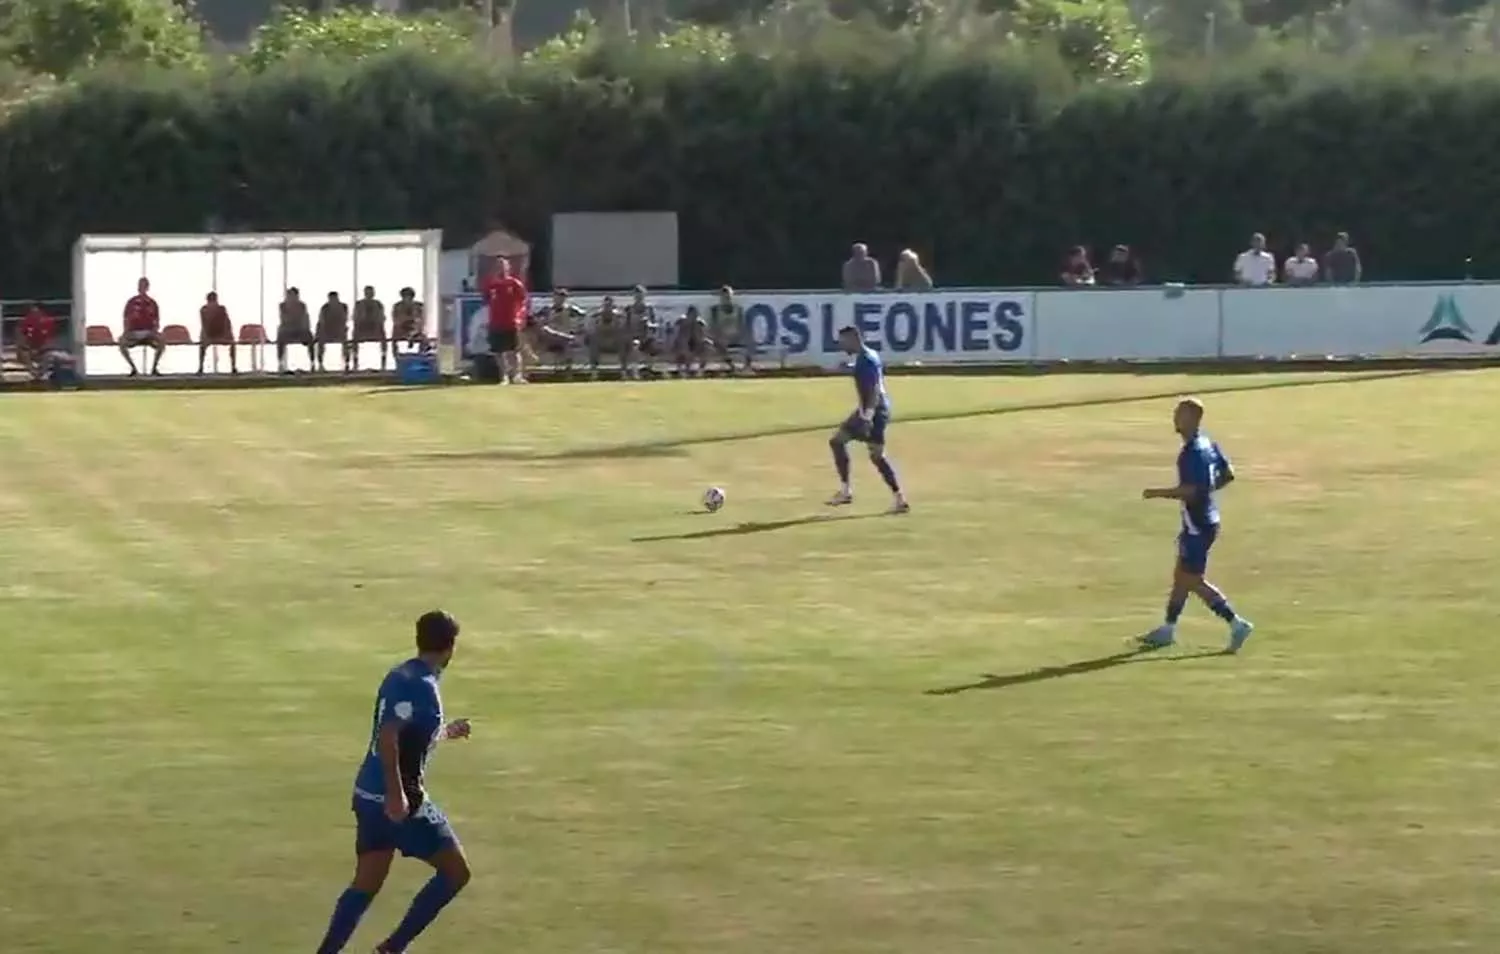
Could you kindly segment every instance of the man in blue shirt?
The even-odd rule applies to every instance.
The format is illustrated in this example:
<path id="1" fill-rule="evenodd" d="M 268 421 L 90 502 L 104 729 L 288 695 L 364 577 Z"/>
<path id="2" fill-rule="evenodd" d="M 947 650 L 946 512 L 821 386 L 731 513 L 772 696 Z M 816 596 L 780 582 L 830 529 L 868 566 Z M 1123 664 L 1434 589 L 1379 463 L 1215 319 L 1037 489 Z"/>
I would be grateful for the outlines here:
<path id="1" fill-rule="evenodd" d="M 1190 593 L 1199 596 L 1215 614 L 1230 625 L 1230 635 L 1227 652 L 1238 653 L 1253 630 L 1253 624 L 1236 614 L 1221 591 L 1208 582 L 1204 576 L 1210 550 L 1219 534 L 1220 518 L 1216 494 L 1234 480 L 1233 468 L 1219 446 L 1200 430 L 1204 409 L 1200 401 L 1189 398 L 1179 402 L 1174 411 L 1174 427 L 1184 441 L 1177 460 L 1177 486 L 1147 489 L 1143 493 L 1144 499 L 1169 499 L 1180 501 L 1182 526 L 1178 539 L 1178 554 L 1164 624 L 1142 638 L 1140 643 L 1147 648 L 1159 648 L 1171 645 L 1175 639 L 1175 628 Z"/>
<path id="2" fill-rule="evenodd" d="M 846 445 L 853 440 L 866 443 L 871 461 L 895 497 L 889 513 L 907 513 L 910 508 L 904 497 L 895 471 L 885 453 L 885 435 L 890 419 L 890 402 L 885 387 L 882 361 L 878 353 L 864 344 L 857 329 L 846 325 L 839 332 L 840 347 L 852 358 L 852 370 L 858 398 L 858 408 L 847 418 L 830 439 L 830 447 L 840 482 L 840 489 L 827 503 L 832 506 L 848 505 L 853 500 L 850 479 L 850 459 Z"/>
<path id="3" fill-rule="evenodd" d="M 401 954 L 470 880 L 470 871 L 463 850 L 443 812 L 427 796 L 423 779 L 430 754 L 440 740 L 468 738 L 471 729 L 466 719 L 445 723 L 438 683 L 452 657 L 459 630 L 457 622 L 445 612 L 429 611 L 416 622 L 417 655 L 389 671 L 377 692 L 370 741 L 355 780 L 352 804 L 356 822 L 356 869 L 352 884 L 339 899 L 318 954 L 339 954 L 386 879 L 396 852 L 428 862 L 436 872 L 415 897 L 405 917 L 393 933 L 375 949 L 376 954 Z"/>

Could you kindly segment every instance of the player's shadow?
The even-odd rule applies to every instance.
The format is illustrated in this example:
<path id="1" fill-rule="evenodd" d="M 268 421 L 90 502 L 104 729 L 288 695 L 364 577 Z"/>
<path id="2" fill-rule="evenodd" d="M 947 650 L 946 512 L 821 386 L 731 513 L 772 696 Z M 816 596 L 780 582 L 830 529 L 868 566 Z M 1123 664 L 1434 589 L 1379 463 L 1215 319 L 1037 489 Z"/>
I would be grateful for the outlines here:
<path id="1" fill-rule="evenodd" d="M 1227 655 L 1224 650 L 1203 650 L 1176 654 L 1158 649 L 1133 648 L 1125 651 L 1060 666 L 1049 666 L 1012 674 L 986 674 L 974 682 L 926 690 L 923 694 L 931 696 L 944 696 L 979 690 L 1002 689 L 1108 670 L 1123 666 L 1152 662 L 1179 662 Z"/>
<path id="2" fill-rule="evenodd" d="M 692 447 L 816 433 L 832 433 L 831 423 L 783 427 L 701 436 L 538 452 L 501 449 L 427 452 L 404 456 L 403 461 L 419 463 L 470 461 L 557 462 L 683 456 Z M 1141 394 L 1118 395 L 1016 404 L 954 412 L 945 412 L 900 416 L 896 422 L 901 425 L 959 420 L 1033 412 L 1080 409 L 1165 400 L 1181 397 L 1181 389 Z M 1309 380 L 1272 380 L 1197 389 L 1196 393 L 1202 396 L 1299 388 L 1337 386 L 1439 373 L 1460 368 L 1425 368 L 1349 374 L 1344 376 Z M 382 456 L 366 458 L 365 463 L 384 465 L 392 463 L 392 457 Z M 1267 374 L 1288 370 L 1270 366 L 1255 368 L 1256 373 Z"/>
<path id="3" fill-rule="evenodd" d="M 642 543 L 703 539 L 771 532 L 812 524 L 868 519 L 885 515 L 877 513 L 858 513 L 860 514 L 818 515 L 774 521 L 752 521 L 729 526 L 683 533 L 645 536 L 631 538 L 631 542 Z"/>

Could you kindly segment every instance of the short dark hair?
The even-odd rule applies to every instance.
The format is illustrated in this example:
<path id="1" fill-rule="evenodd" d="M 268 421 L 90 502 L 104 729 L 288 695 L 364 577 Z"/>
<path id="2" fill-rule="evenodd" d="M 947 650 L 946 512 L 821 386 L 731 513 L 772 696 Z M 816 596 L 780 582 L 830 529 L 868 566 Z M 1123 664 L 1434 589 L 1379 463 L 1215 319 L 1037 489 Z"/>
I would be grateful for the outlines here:
<path id="1" fill-rule="evenodd" d="M 452 649 L 456 641 L 460 628 L 456 620 L 449 613 L 439 610 L 433 610 L 425 613 L 417 619 L 415 628 L 416 636 L 416 645 L 419 652 L 442 652 Z"/>
<path id="2" fill-rule="evenodd" d="M 842 326 L 839 330 L 839 335 L 850 334 L 858 334 L 858 328 L 853 324 Z"/>

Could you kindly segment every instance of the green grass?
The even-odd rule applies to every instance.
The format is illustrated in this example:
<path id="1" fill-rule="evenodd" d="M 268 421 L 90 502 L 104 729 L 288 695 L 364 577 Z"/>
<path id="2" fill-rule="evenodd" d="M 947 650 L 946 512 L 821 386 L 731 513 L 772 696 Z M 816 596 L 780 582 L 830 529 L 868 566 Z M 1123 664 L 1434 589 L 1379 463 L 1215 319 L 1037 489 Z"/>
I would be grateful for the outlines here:
<path id="1" fill-rule="evenodd" d="M 0 420 L 0 582 L 5 670 L 0 756 L 9 773 L 10 821 L 0 839 L 0 945 L 7 954 L 312 950 L 353 860 L 347 798 L 379 677 L 408 650 L 410 620 L 439 603 L 467 626 L 444 692 L 451 714 L 474 717 L 475 738 L 440 751 L 430 781 L 465 841 L 477 878 L 419 946 L 443 954 L 626 952 L 630 954 L 1055 954 L 1417 954 L 1500 951 L 1500 661 L 1496 651 L 1500 373 L 1452 372 L 1358 380 L 1330 375 L 897 379 L 892 450 L 917 507 L 913 515 L 716 532 L 816 515 L 831 486 L 824 435 L 850 405 L 848 382 L 702 382 L 368 393 L 361 390 L 29 395 L 6 398 Z M 1240 658 L 1216 657 L 1223 626 L 1194 604 L 1173 654 L 1089 666 L 1159 619 L 1177 519 L 1170 504 L 1139 501 L 1140 487 L 1172 479 L 1171 395 L 1206 393 L 1210 426 L 1240 467 L 1211 574 L 1261 629 Z M 424 870 L 402 864 L 350 950 L 365 952 L 396 921 Z M 887 503 L 871 470 L 856 459 L 861 516 Z M 1039 669 L 1034 679 L 940 696 L 928 691 Z M 689 514 L 708 484 L 729 492 L 720 515 Z"/>

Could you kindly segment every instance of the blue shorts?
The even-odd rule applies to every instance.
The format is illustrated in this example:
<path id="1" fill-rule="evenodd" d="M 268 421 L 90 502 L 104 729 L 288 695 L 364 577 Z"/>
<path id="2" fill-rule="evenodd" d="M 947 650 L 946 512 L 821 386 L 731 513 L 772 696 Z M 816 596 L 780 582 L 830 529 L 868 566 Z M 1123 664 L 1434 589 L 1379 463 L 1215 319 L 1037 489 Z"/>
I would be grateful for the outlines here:
<path id="1" fill-rule="evenodd" d="M 846 439 L 874 445 L 885 445 L 886 431 L 890 421 L 890 413 L 888 408 L 878 408 L 869 422 L 864 421 L 858 412 L 851 414 L 841 425 L 839 431 Z"/>
<path id="2" fill-rule="evenodd" d="M 1218 533 L 1218 526 L 1212 524 L 1193 535 L 1184 530 L 1178 537 L 1178 561 L 1180 568 L 1189 573 L 1201 576 L 1206 570 L 1210 551 L 1216 540 Z"/>
<path id="3" fill-rule="evenodd" d="M 385 816 L 383 804 L 355 796 L 353 807 L 356 820 L 356 854 L 397 850 L 404 856 L 429 861 L 444 849 L 458 845 L 458 840 L 445 814 L 432 801 L 425 801 L 401 823 L 393 822 Z"/>

